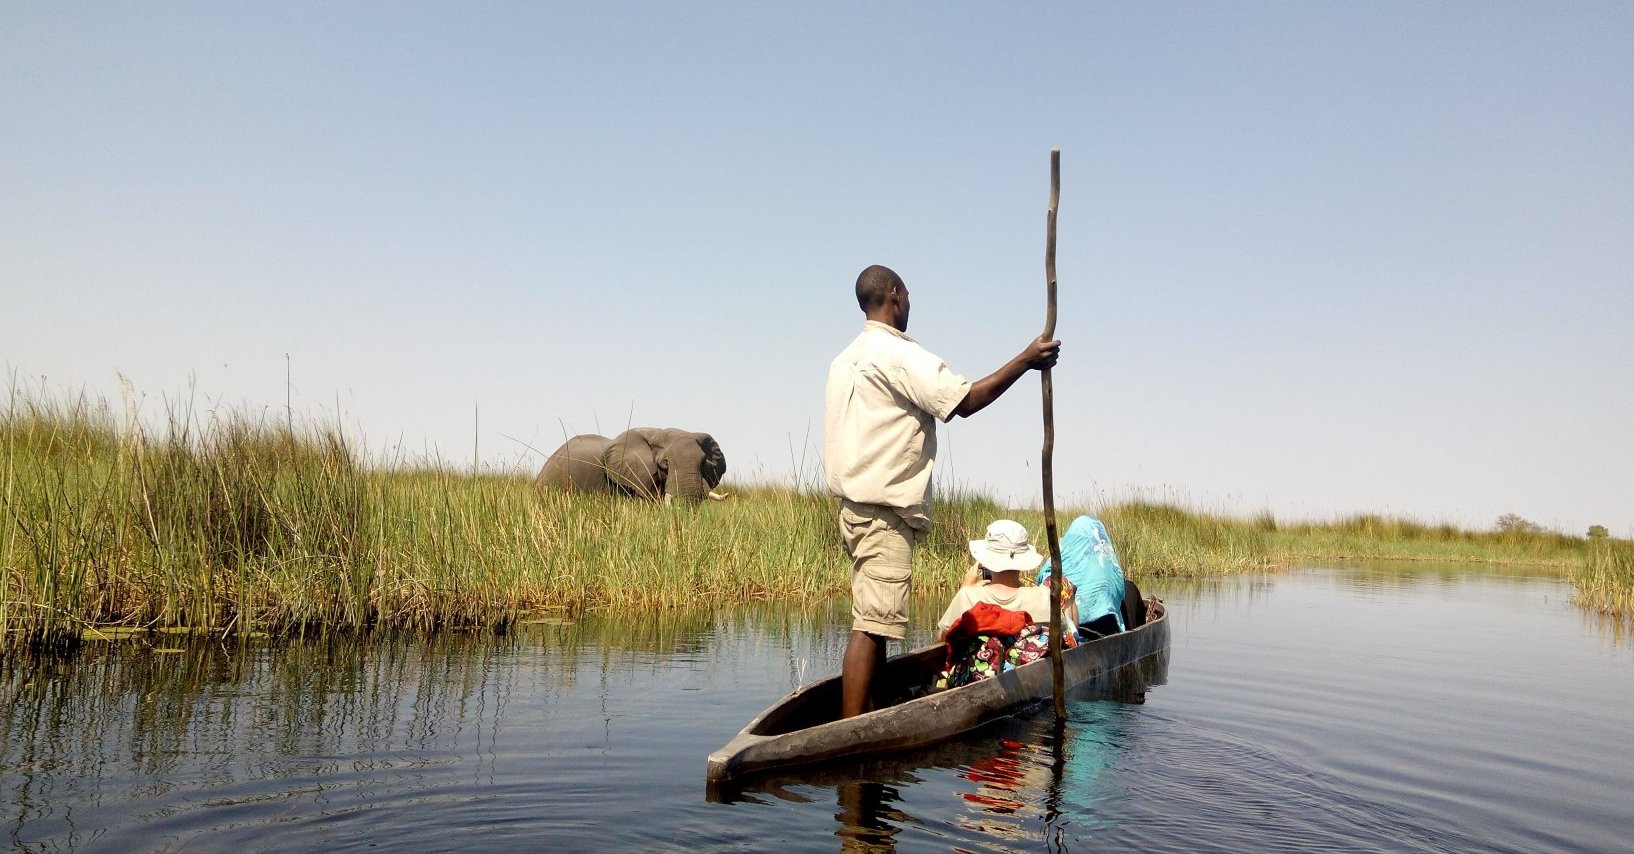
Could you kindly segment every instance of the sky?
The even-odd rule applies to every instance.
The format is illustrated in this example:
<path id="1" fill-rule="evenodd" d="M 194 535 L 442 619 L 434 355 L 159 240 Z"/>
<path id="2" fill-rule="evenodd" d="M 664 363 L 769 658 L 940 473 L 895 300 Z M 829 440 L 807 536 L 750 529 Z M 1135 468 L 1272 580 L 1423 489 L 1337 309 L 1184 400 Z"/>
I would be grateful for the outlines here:
<path id="1" fill-rule="evenodd" d="M 727 453 L 728 481 L 821 483 L 822 389 L 828 363 L 862 327 L 852 288 L 858 271 L 877 262 L 900 272 L 914 294 L 910 334 L 971 380 L 995 370 L 1042 330 L 1050 149 L 1061 149 L 1054 480 L 1059 507 L 1145 497 L 1227 514 L 1320 520 L 1367 512 L 1488 529 L 1506 512 L 1576 535 L 1595 523 L 1634 537 L 1634 4 L 1593 2 L 931 3 L 10 3 L 0 4 L 0 361 L 14 394 L 87 396 L 123 407 L 122 376 L 144 418 L 231 412 L 341 425 L 376 460 L 533 471 L 566 435 L 660 425 L 712 432 Z M 1041 403 L 1034 374 L 985 411 L 942 427 L 937 483 L 1029 507 L 1040 502 Z"/>

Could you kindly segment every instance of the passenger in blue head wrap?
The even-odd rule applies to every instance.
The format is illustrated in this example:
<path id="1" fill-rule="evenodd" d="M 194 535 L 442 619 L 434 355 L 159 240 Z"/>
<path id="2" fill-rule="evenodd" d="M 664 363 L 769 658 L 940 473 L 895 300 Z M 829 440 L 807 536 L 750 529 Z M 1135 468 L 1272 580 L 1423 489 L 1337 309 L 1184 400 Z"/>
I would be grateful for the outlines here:
<path id="1" fill-rule="evenodd" d="M 1144 623 L 1144 602 L 1137 587 L 1125 578 L 1114 547 L 1103 523 L 1093 516 L 1081 515 L 1074 520 L 1060 541 L 1063 577 L 1071 584 L 1077 606 L 1080 638 L 1091 639 L 1126 630 Z M 1052 562 L 1046 561 L 1039 571 L 1038 583 L 1043 584 L 1050 576 Z"/>

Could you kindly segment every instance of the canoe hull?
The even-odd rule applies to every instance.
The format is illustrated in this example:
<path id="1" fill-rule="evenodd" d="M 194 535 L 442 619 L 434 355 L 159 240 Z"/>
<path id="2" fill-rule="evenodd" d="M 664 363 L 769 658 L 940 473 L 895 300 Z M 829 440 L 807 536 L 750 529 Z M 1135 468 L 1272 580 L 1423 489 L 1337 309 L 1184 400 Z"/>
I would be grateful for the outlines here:
<path id="1" fill-rule="evenodd" d="M 750 722 L 732 741 L 708 756 L 707 782 L 724 783 L 772 769 L 783 769 L 835 759 L 904 750 L 940 741 L 1053 695 L 1052 668 L 1047 658 L 968 685 L 919 696 L 849 719 L 833 719 L 839 707 L 839 675 L 793 691 Z M 1066 650 L 1063 663 L 1065 681 L 1069 689 L 1104 678 L 1115 671 L 1150 656 L 1167 652 L 1170 629 L 1163 604 L 1154 598 L 1146 625 Z M 900 686 L 909 691 L 928 685 L 945 660 L 941 644 L 897 655 L 888 661 L 879 684 Z"/>

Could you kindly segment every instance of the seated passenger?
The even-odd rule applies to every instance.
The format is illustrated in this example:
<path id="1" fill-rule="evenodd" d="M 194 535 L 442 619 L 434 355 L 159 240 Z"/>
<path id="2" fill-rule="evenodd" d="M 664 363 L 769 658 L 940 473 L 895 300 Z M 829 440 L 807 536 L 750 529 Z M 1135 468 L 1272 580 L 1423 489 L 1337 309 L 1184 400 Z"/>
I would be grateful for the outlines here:
<path id="1" fill-rule="evenodd" d="M 986 539 L 970 542 L 969 550 L 975 562 L 938 623 L 938 631 L 949 646 L 949 665 L 939 685 L 954 687 L 991 676 L 1047 655 L 1050 614 L 1049 588 L 1024 584 L 1021 573 L 1034 571 L 1045 559 L 1029 542 L 1026 529 L 1015 521 L 1002 519 L 988 526 Z M 1070 599 L 1064 599 L 1062 616 L 1070 639 L 1073 617 Z"/>
<path id="2" fill-rule="evenodd" d="M 1089 640 L 1137 627 L 1145 621 L 1145 602 L 1137 587 L 1125 578 L 1115 550 L 1103 523 L 1093 516 L 1081 515 L 1074 520 L 1060 542 L 1063 576 L 1073 590 L 1078 620 L 1078 636 L 1080 640 Z M 1045 562 L 1037 575 L 1041 584 L 1050 577 L 1051 563 Z"/>

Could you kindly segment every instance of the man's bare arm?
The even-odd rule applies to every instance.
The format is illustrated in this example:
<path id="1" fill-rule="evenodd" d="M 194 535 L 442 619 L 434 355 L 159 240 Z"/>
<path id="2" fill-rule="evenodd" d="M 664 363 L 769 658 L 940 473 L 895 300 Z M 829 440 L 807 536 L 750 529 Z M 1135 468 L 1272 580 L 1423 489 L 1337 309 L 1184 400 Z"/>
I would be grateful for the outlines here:
<path id="1" fill-rule="evenodd" d="M 996 400 L 1029 370 L 1041 370 L 1053 367 L 1059 358 L 1060 341 L 1053 339 L 1046 340 L 1041 336 L 1032 342 L 1020 353 L 991 374 L 973 383 L 965 397 L 953 411 L 955 416 L 968 417 L 983 409 Z"/>

